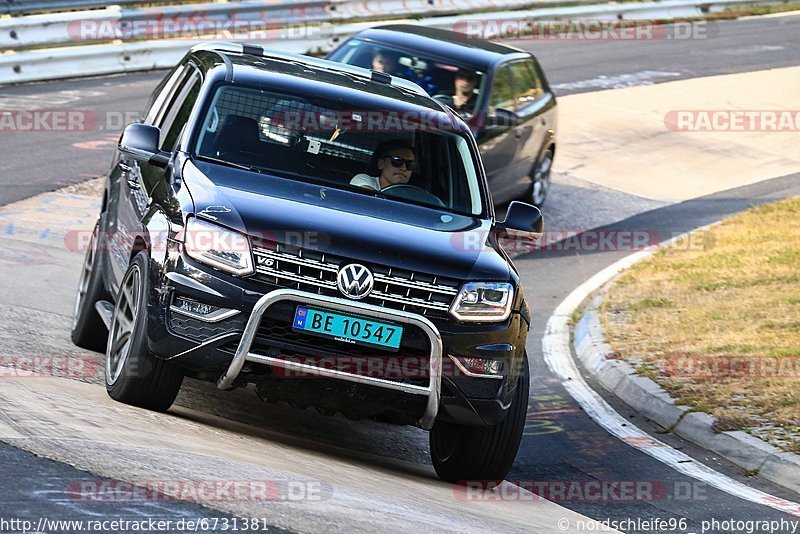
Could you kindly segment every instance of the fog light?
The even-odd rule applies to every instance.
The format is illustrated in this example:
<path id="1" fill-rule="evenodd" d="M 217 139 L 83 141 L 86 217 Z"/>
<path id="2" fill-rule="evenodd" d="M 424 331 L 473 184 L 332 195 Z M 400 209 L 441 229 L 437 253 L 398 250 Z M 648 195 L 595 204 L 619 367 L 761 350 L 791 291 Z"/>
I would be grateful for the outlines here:
<path id="1" fill-rule="evenodd" d="M 485 366 L 487 371 L 491 374 L 497 375 L 501 372 L 502 368 L 502 362 L 498 360 L 486 360 Z"/>
<path id="2" fill-rule="evenodd" d="M 174 305 L 181 311 L 187 312 L 194 315 L 200 315 L 205 316 L 210 314 L 219 309 L 219 307 L 197 301 L 179 296 L 175 298 Z"/>
<path id="3" fill-rule="evenodd" d="M 233 316 L 239 313 L 239 311 L 230 309 L 223 308 L 178 295 L 173 298 L 173 303 L 170 307 L 170 310 L 177 313 L 206 322 L 217 322 Z"/>
<path id="4" fill-rule="evenodd" d="M 457 366 L 465 375 L 473 377 L 492 378 L 502 378 L 503 360 L 498 360 L 468 357 L 459 357 L 448 355 L 454 361 Z"/>

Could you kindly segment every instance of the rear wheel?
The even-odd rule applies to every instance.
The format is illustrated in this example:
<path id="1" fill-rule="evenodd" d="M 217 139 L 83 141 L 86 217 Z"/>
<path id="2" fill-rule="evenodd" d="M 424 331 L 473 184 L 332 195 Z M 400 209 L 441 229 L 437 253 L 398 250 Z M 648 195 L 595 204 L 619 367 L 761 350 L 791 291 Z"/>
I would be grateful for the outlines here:
<path id="1" fill-rule="evenodd" d="M 542 158 L 536 166 L 532 180 L 532 184 L 529 201 L 534 205 L 538 207 L 542 206 L 546 199 L 548 194 L 551 182 L 551 172 L 553 160 L 553 148 L 548 148 Z"/>
<path id="2" fill-rule="evenodd" d="M 158 411 L 165 411 L 172 405 L 182 384 L 183 376 L 181 369 L 166 361 L 158 358 L 148 351 L 146 342 L 147 322 L 147 297 L 149 289 L 147 271 L 149 259 L 146 252 L 140 252 L 134 259 L 123 278 L 117 297 L 107 343 L 105 368 L 106 386 L 109 396 L 120 402 Z"/>
<path id="3" fill-rule="evenodd" d="M 481 427 L 462 425 L 446 422 L 437 422 L 430 432 L 430 448 L 433 465 L 439 477 L 446 481 L 456 483 L 464 483 L 472 481 L 481 481 L 491 485 L 500 483 L 504 479 L 511 467 L 518 451 L 526 420 L 530 382 L 528 362 L 525 356 L 509 413 L 503 422 L 492 427 Z"/>
<path id="4" fill-rule="evenodd" d="M 108 333 L 105 325 L 95 307 L 96 302 L 103 300 L 110 300 L 104 288 L 99 262 L 100 222 L 99 219 L 92 233 L 83 264 L 74 305 L 73 320 L 71 331 L 71 340 L 80 347 L 99 352 L 103 352 L 106 345 Z"/>

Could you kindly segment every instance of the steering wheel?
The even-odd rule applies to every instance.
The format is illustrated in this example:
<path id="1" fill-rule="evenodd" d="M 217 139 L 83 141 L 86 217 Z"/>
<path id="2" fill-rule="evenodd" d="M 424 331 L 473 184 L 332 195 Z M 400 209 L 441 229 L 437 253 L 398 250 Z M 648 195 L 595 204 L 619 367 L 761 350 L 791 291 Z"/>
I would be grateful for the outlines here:
<path id="1" fill-rule="evenodd" d="M 397 198 L 400 198 L 433 205 L 440 207 L 446 207 L 440 198 L 428 191 L 419 187 L 407 184 L 395 184 L 381 190 L 381 192 Z"/>

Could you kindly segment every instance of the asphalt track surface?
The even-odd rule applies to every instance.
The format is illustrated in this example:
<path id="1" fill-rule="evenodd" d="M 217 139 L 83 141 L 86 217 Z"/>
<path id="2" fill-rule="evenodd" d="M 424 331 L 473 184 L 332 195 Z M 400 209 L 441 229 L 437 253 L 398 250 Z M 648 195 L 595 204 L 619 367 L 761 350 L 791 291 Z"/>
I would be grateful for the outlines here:
<path id="1" fill-rule="evenodd" d="M 540 342 L 546 321 L 558 303 L 577 285 L 629 252 L 578 253 L 573 252 L 535 252 L 516 258 L 535 316 L 527 344 L 534 378 L 528 424 L 519 455 L 508 480 L 514 481 L 655 481 L 665 490 L 659 499 L 630 502 L 590 502 L 578 499 L 556 499 L 559 504 L 597 520 L 688 518 L 689 528 L 680 532 L 699 532 L 700 521 L 711 519 L 780 519 L 786 515 L 739 499 L 689 479 L 610 436 L 583 413 L 543 363 Z M 671 40 L 597 43 L 552 41 L 514 43 L 537 52 L 558 95 L 631 85 L 800 64 L 800 17 L 718 23 L 718 32 L 711 39 L 684 41 Z M 763 202 L 800 194 L 800 176 L 788 176 L 678 204 L 666 206 L 584 184 L 555 184 L 545 212 L 547 219 L 573 223 L 560 228 L 594 228 L 600 223 L 613 230 L 643 229 L 667 236 L 689 230 Z M 0 205 L 104 173 L 118 132 L 109 129 L 86 132 L 0 133 L 3 156 L 0 166 Z M 0 110 L 9 101 L 13 106 L 93 110 L 101 117 L 111 112 L 138 112 L 162 72 L 131 75 L 0 88 Z M 82 478 L 74 469 L 0 444 L 0 485 L 3 489 L 0 516 L 35 517 L 50 514 L 63 518 L 69 517 L 70 503 L 55 480 Z M 657 435 L 661 439 L 738 480 L 772 494 L 795 501 L 799 498 L 754 477 L 745 478 L 738 470 L 671 435 Z M 125 506 L 128 515 L 182 518 L 210 514 L 194 504 L 146 504 Z M 419 451 L 407 459 L 420 465 L 428 463 L 423 433 L 410 429 L 399 434 L 398 444 L 404 451 L 419 443 Z M 197 399 L 209 412 L 247 420 L 247 414 L 231 414 L 207 400 Z M 610 398 L 615 407 L 643 429 L 654 431 L 656 426 L 641 420 Z M 99 505 L 91 513 L 110 517 L 119 511 Z M 318 437 L 321 442 L 341 440 L 341 436 Z M 679 532 L 675 530 L 646 529 L 639 532 Z M 660 78 L 654 72 L 673 73 Z"/>

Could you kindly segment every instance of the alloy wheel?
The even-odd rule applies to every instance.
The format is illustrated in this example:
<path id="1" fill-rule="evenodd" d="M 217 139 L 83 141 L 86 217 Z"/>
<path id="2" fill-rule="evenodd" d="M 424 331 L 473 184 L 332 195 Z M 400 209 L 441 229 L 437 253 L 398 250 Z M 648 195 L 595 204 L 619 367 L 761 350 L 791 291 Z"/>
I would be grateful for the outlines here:
<path id="1" fill-rule="evenodd" d="M 532 195 L 531 199 L 534 205 L 539 206 L 545 201 L 550 185 L 550 175 L 552 164 L 552 153 L 548 150 L 540 164 L 537 167 L 537 169 L 534 175 Z"/>
<path id="2" fill-rule="evenodd" d="M 137 264 L 133 264 L 123 280 L 117 301 L 114 310 L 106 353 L 106 381 L 108 385 L 113 385 L 120 377 L 128 358 L 141 302 L 140 294 L 141 272 Z"/>

